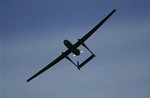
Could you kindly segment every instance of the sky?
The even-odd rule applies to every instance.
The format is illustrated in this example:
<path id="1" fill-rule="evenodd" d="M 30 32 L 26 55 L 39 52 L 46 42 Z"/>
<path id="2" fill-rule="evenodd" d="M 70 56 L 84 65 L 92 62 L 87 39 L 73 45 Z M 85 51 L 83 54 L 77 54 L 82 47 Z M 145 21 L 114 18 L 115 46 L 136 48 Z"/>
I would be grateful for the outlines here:
<path id="1" fill-rule="evenodd" d="M 0 98 L 73 98 L 150 98 L 150 21 L 150 0 L 0 0 L 0 24 L 1 28 L 0 35 L 0 83 Z M 67 49 L 63 43 L 63 39 L 67 39 L 74 44 L 77 40 L 77 39 L 82 37 L 100 21 L 114 9 L 118 9 L 85 43 L 96 55 L 96 58 L 93 59 L 79 71 L 72 63 L 65 59 L 64 59 L 57 64 L 34 79 L 30 82 L 26 82 L 27 79 L 52 61 Z M 79 49 L 85 51 L 78 57 L 74 57 L 70 54 L 71 59 L 81 61 L 86 59 L 89 55 L 88 51 L 81 46 Z"/>

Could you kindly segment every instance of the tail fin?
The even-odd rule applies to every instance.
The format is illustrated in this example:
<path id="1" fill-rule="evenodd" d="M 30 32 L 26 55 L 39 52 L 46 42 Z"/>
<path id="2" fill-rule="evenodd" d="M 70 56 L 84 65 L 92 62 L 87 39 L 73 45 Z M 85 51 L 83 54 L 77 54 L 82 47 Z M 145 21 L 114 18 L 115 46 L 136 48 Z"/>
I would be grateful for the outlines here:
<path id="1" fill-rule="evenodd" d="M 79 62 L 79 61 L 77 61 L 77 67 L 80 71 Z"/>

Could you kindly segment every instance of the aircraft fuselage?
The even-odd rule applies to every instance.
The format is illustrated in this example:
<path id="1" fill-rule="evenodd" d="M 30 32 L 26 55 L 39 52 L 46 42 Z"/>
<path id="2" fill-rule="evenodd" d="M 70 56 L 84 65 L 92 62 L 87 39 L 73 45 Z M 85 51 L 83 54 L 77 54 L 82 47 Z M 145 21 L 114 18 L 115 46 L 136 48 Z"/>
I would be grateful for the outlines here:
<path id="1" fill-rule="evenodd" d="M 66 39 L 65 41 L 64 39 L 64 44 L 71 52 L 77 56 L 81 55 L 80 54 L 80 50 L 75 47 L 71 42 Z"/>

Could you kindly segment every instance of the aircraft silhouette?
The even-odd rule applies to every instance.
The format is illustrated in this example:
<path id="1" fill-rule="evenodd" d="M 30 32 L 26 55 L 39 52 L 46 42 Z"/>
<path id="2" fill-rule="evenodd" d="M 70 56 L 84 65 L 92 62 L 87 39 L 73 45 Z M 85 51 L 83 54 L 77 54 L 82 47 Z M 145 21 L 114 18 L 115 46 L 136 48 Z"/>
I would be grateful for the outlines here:
<path id="1" fill-rule="evenodd" d="M 80 70 L 81 66 L 82 67 L 91 60 L 95 57 L 95 54 L 86 46 L 84 42 L 100 27 L 116 10 L 115 8 L 113 11 L 112 11 L 101 21 L 92 29 L 84 36 L 80 39 L 78 39 L 78 41 L 74 44 L 73 45 L 70 41 L 66 40 L 68 39 L 64 40 L 64 45 L 69 49 L 64 52 L 54 60 L 42 69 L 27 80 L 27 82 L 28 82 L 42 73 L 54 65 L 60 61 L 65 58 L 67 59 L 72 63 Z M 77 56 L 81 55 L 80 54 L 80 50 L 78 49 L 77 48 L 81 45 L 83 45 L 91 54 L 87 59 L 80 64 L 79 63 L 77 60 L 77 64 L 71 60 L 68 56 L 71 52 L 72 53 L 76 55 Z"/>

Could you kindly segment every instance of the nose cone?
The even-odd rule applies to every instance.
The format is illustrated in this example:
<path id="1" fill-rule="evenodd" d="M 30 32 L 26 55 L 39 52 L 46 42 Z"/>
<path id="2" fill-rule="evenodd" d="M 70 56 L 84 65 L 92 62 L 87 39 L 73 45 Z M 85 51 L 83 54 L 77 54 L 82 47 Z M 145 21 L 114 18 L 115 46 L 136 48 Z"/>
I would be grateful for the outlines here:
<path id="1" fill-rule="evenodd" d="M 69 41 L 66 40 L 64 40 L 64 44 L 65 44 Z"/>

